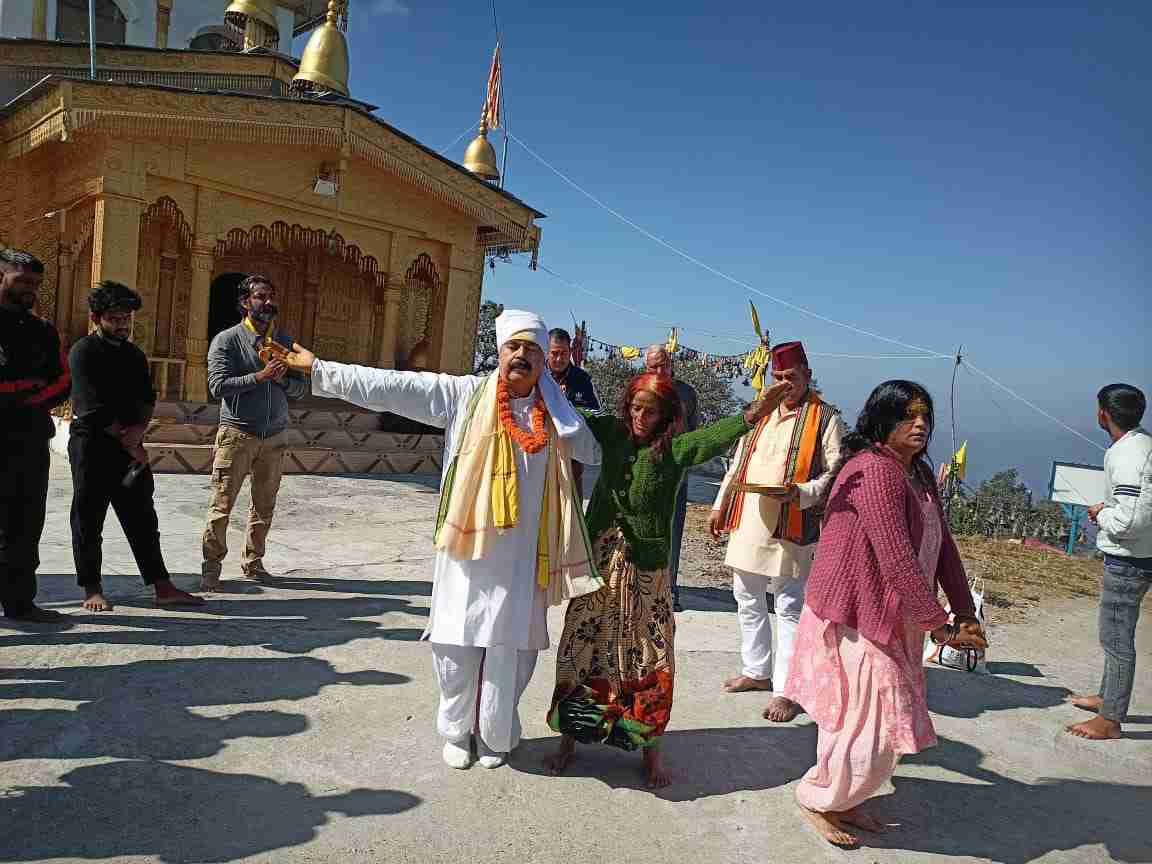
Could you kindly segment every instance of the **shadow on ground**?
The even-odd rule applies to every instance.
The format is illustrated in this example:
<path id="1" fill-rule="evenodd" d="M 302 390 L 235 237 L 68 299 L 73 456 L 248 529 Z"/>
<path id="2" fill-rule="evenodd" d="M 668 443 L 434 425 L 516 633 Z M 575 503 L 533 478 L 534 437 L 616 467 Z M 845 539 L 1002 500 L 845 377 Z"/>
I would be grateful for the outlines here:
<path id="1" fill-rule="evenodd" d="M 150 615 L 74 612 L 60 624 L 5 628 L 0 631 L 0 648 L 34 644 L 38 646 L 75 644 L 258 647 L 283 653 L 302 654 L 367 638 L 401 641 L 419 641 L 423 628 L 384 626 L 374 619 L 394 613 L 425 617 L 429 614 L 427 606 L 414 604 L 404 597 L 430 595 L 431 585 L 427 582 L 352 580 L 289 579 L 277 581 L 268 586 L 376 595 L 333 598 L 278 598 L 229 593 L 209 595 L 207 605 L 195 608 L 195 618 L 185 614 L 194 607 L 154 610 Z M 151 593 L 137 589 L 130 593 L 124 591 L 124 577 L 120 577 L 108 595 L 117 608 L 152 609 Z M 108 629 L 76 631 L 72 628 L 81 623 L 102 625 Z M 199 578 L 183 575 L 174 580 L 182 587 Z M 224 582 L 226 590 L 234 583 Z"/>
<path id="2" fill-rule="evenodd" d="M 105 859 L 144 855 L 171 864 L 190 862 L 225 862 L 310 842 L 333 813 L 354 817 L 401 813 L 420 804 L 419 797 L 395 790 L 356 789 L 342 794 L 313 796 L 302 784 L 281 782 L 248 774 L 223 773 L 150 761 L 121 761 L 75 768 L 59 778 L 62 785 L 10 787 L 0 795 L 0 820 L 6 827 L 0 839 L 0 861 L 30 861 L 48 859 Z"/>
<path id="3" fill-rule="evenodd" d="M 964 718 L 975 718 L 987 712 L 1027 708 L 1049 708 L 1062 704 L 1069 693 L 1067 687 L 1022 682 L 996 675 L 984 675 L 943 668 L 929 664 L 925 668 L 928 704 L 931 711 L 946 716 Z"/>
<path id="4" fill-rule="evenodd" d="M 219 717 L 204 716 L 189 709 L 196 707 L 260 704 L 283 700 L 298 701 L 315 696 L 324 688 L 332 686 L 384 686 L 408 682 L 407 676 L 379 671 L 338 673 L 329 662 L 315 658 L 269 659 L 200 658 L 143 661 L 111 666 L 0 669 L 0 700 L 40 699 L 79 703 L 69 707 L 13 708 L 4 711 L 4 733 L 0 738 L 0 761 L 37 758 L 58 759 L 120 758 L 125 759 L 187 760 L 211 757 L 222 750 L 228 740 L 246 737 L 279 737 L 303 733 L 308 725 L 305 716 L 272 710 L 242 711 Z"/>
<path id="5" fill-rule="evenodd" d="M 1152 847 L 1147 830 L 1152 813 L 1152 786 L 1076 780 L 1041 778 L 1033 784 L 1014 781 L 982 767 L 983 755 L 976 747 L 941 737 L 940 746 L 906 758 L 901 764 L 937 766 L 964 776 L 963 782 L 897 776 L 894 780 L 895 794 L 875 801 L 874 812 L 886 821 L 901 823 L 899 828 L 883 835 L 864 835 L 862 839 L 871 848 L 917 851 L 943 856 L 971 857 L 1012 864 L 1027 864 L 1055 852 L 1102 844 L 1110 861 L 1152 863 Z"/>
<path id="6" fill-rule="evenodd" d="M 730 612 L 735 612 L 737 607 L 731 588 L 694 587 L 679 586 L 678 593 L 681 605 L 685 611 Z"/>
<path id="7" fill-rule="evenodd" d="M 816 726 L 807 724 L 800 726 L 717 728 L 670 731 L 661 740 L 667 765 L 674 777 L 673 786 L 652 793 L 661 799 L 677 802 L 780 787 L 798 779 L 811 765 L 815 754 Z M 553 779 L 559 785 L 572 778 L 590 778 L 599 780 L 611 788 L 645 788 L 640 752 L 627 752 L 602 745 L 578 745 L 576 758 L 561 777 Z M 523 741 L 510 760 L 510 767 L 525 773 L 547 776 L 543 761 L 557 749 L 560 738 L 555 737 Z"/>

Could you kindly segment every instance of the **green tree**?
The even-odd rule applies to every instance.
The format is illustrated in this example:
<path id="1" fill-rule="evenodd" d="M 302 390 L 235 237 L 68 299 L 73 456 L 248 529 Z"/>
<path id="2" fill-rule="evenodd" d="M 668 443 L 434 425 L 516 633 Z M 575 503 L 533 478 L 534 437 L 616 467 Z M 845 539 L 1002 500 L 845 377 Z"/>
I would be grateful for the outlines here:
<path id="1" fill-rule="evenodd" d="M 983 482 L 980 486 L 977 493 L 980 498 L 996 499 L 1007 503 L 1020 504 L 1030 504 L 1031 494 L 1026 485 L 1020 480 L 1017 469 L 1012 468 L 998 472 Z"/>
<path id="2" fill-rule="evenodd" d="M 495 319 L 504 309 L 503 305 L 490 300 L 484 300 L 481 305 L 478 316 L 477 331 L 474 344 L 474 374 L 482 374 L 496 369 L 498 365 L 499 347 L 496 343 Z"/>
<path id="3" fill-rule="evenodd" d="M 678 360 L 674 367 L 676 378 L 693 386 L 698 393 L 701 424 L 707 424 L 733 413 L 741 406 L 733 392 L 731 383 L 717 374 L 714 370 L 695 362 Z M 584 365 L 592 379 L 604 411 L 614 413 L 630 379 L 643 371 L 641 364 L 626 361 L 617 356 L 606 358 L 589 359 Z"/>

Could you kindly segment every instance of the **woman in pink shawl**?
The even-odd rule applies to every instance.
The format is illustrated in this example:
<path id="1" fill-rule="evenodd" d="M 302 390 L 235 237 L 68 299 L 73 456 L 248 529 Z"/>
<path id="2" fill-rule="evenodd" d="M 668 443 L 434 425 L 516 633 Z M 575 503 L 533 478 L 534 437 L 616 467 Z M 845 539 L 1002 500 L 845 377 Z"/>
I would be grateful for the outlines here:
<path id="1" fill-rule="evenodd" d="M 958 551 L 947 527 L 933 477 L 925 457 L 934 422 L 932 400 L 926 389 L 910 381 L 896 380 L 883 383 L 871 393 L 853 431 L 843 441 L 846 459 L 829 496 L 823 529 L 807 589 L 785 696 L 803 706 L 819 728 L 816 763 L 800 781 L 795 795 L 806 817 L 831 844 L 854 847 L 858 842 L 850 827 L 879 832 L 883 826 L 859 807 L 891 778 L 901 754 L 918 752 L 938 743 L 927 708 L 922 660 L 924 632 L 939 644 L 985 647 Z M 937 600 L 937 588 L 942 588 L 954 614 L 954 623 Z"/>

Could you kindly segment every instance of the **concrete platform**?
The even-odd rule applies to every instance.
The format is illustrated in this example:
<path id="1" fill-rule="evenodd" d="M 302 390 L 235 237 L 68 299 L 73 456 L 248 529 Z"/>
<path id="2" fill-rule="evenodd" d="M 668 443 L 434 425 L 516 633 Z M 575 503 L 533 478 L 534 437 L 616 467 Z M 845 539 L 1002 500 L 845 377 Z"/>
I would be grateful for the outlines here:
<path id="1" fill-rule="evenodd" d="M 466 862 L 476 864 L 515 862 L 836 862 L 1068 864 L 1152 861 L 1152 621 L 1141 622 L 1135 714 L 1126 740 L 1096 744 L 1068 737 L 1062 725 L 1086 716 L 1062 703 L 1066 687 L 1090 689 L 1099 681 L 1100 657 L 1091 602 L 1048 604 L 1020 624 L 992 624 L 994 677 L 929 669 L 930 702 L 941 745 L 901 763 L 891 791 L 874 802 L 875 813 L 901 825 L 855 852 L 832 850 L 803 825 L 793 806 L 792 787 L 814 759 L 815 728 L 805 719 L 780 727 L 761 720 L 762 695 L 723 695 L 722 679 L 738 671 L 736 623 L 729 595 L 715 590 L 685 589 L 688 610 L 677 618 L 677 701 L 665 747 L 678 783 L 659 795 L 642 789 L 638 757 L 602 748 L 584 748 L 569 777 L 548 778 L 539 763 L 556 741 L 543 719 L 553 680 L 554 654 L 543 653 L 522 705 L 526 739 L 507 768 L 454 771 L 442 765 L 433 724 L 435 689 L 427 646 L 417 641 L 427 616 L 435 487 L 425 478 L 290 477 L 284 483 L 266 564 L 281 577 L 263 590 L 232 581 L 199 612 L 150 609 L 119 528 L 111 518 L 105 540 L 108 586 L 118 608 L 100 617 L 79 613 L 66 523 L 70 494 L 66 464 L 55 460 L 41 572 L 42 601 L 73 614 L 64 627 L 0 627 L 0 861 L 221 862 Z M 199 565 L 199 534 L 210 491 L 202 475 L 160 475 L 156 482 L 168 565 L 190 587 Z M 241 500 L 231 542 L 240 547 Z M 224 576 L 235 581 L 239 564 L 230 557 Z M 550 622 L 555 637 L 562 619 L 554 609 Z"/>

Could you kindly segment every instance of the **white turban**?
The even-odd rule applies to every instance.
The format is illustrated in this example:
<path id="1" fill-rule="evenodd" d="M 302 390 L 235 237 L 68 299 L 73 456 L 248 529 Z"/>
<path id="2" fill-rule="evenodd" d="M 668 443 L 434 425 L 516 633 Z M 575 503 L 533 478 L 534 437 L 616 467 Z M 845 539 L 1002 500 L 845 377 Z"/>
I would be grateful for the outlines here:
<path id="1" fill-rule="evenodd" d="M 495 320 L 497 347 L 501 347 L 515 336 L 534 342 L 541 350 L 546 351 L 548 344 L 548 329 L 543 319 L 537 314 L 523 310 L 505 309 Z"/>
<path id="2" fill-rule="evenodd" d="M 548 347 L 548 328 L 542 317 L 535 313 L 523 310 L 505 309 L 495 320 L 496 339 L 498 348 L 514 338 L 533 342 L 545 353 Z M 542 372 L 538 384 L 544 401 L 560 437 L 572 437 L 581 427 L 582 421 L 546 368 Z"/>

